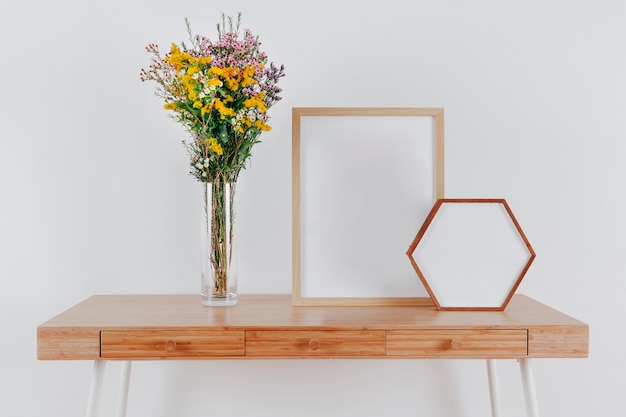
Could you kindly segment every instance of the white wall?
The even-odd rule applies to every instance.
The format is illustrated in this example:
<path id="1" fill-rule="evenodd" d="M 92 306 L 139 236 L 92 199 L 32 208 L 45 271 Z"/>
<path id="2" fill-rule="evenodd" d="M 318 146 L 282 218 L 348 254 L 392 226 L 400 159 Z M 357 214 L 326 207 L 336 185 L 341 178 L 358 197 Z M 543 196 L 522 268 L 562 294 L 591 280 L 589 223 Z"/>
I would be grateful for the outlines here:
<path id="1" fill-rule="evenodd" d="M 590 358 L 534 361 L 540 409 L 545 416 L 623 415 L 624 334 L 625 174 L 626 53 L 626 3 L 619 0 L 439 1 L 296 1 L 98 0 L 23 0 L 0 2 L 0 318 L 4 336 L 0 348 L 0 416 L 79 416 L 84 414 L 92 365 L 88 362 L 37 362 L 35 326 L 94 293 L 195 293 L 199 287 L 197 238 L 199 191 L 187 171 L 186 155 L 180 144 L 186 133 L 166 116 L 150 85 L 140 83 L 138 73 L 150 60 L 143 48 L 152 41 L 164 46 L 185 39 L 183 19 L 189 16 L 195 29 L 213 37 L 220 14 L 244 11 L 244 24 L 260 36 L 271 59 L 286 66 L 283 100 L 272 111 L 272 132 L 265 134 L 240 182 L 241 292 L 291 292 L 291 146 L 291 108 L 299 106 L 393 106 L 444 107 L 446 112 L 446 196 L 451 197 L 506 197 L 538 255 L 519 290 L 591 324 Z M 352 361 L 144 362 L 134 365 L 128 416 L 205 416 L 210 408 L 226 416 L 377 416 L 383 414 L 475 417 L 489 415 L 485 365 L 475 361 Z M 506 416 L 525 415 L 516 362 L 504 360 L 500 366 Z M 108 367 L 106 399 L 114 399 L 118 363 Z"/>

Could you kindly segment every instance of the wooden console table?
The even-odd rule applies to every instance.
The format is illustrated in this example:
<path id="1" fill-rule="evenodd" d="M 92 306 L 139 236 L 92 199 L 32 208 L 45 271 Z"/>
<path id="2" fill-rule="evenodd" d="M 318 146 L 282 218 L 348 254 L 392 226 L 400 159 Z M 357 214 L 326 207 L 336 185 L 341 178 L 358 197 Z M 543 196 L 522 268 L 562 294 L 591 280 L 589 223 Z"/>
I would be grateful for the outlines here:
<path id="1" fill-rule="evenodd" d="M 94 360 L 94 371 L 87 409 L 87 417 L 96 416 L 105 363 L 109 360 L 123 360 L 118 416 L 125 417 L 132 360 L 239 359 L 291 359 L 371 358 L 376 359 L 409 358 L 470 358 L 487 360 L 492 416 L 500 417 L 500 410 L 495 359 L 514 359 L 519 360 L 528 416 L 539 417 L 530 358 L 580 358 L 588 356 L 588 325 L 523 295 L 515 295 L 504 312 L 458 311 L 438 311 L 433 307 L 293 307 L 290 295 L 240 295 L 236 307 L 203 307 L 199 295 L 97 295 L 89 298 L 39 326 L 37 330 L 38 358 L 42 360 Z"/>

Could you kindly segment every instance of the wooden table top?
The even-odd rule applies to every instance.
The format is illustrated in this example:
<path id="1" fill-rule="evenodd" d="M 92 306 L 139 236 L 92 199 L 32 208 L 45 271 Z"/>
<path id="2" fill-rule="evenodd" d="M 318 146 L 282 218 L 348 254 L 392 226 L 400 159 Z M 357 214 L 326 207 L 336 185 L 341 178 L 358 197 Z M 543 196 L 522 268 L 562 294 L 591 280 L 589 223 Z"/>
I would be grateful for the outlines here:
<path id="1" fill-rule="evenodd" d="M 437 311 L 434 306 L 404 307 L 311 307 L 292 306 L 291 294 L 269 295 L 241 294 L 237 305 L 232 307 L 206 307 L 201 305 L 199 295 L 94 295 L 37 327 L 38 359 L 101 359 L 100 333 L 106 331 L 189 331 L 193 332 L 226 331 L 366 331 L 475 330 L 526 330 L 528 334 L 528 357 L 584 357 L 588 356 L 589 330 L 586 324 L 524 295 L 516 294 L 504 311 Z"/>

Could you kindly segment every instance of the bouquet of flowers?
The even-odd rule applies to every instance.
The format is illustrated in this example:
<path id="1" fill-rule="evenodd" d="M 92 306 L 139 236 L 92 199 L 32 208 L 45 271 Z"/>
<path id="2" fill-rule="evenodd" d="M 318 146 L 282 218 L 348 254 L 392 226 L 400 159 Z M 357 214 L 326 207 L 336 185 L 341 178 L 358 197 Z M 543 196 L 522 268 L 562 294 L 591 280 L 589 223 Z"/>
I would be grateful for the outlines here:
<path id="1" fill-rule="evenodd" d="M 268 58 L 260 49 L 261 42 L 247 28 L 240 39 L 241 12 L 234 23 L 234 18 L 222 16 L 222 24 L 217 23 L 218 39 L 214 42 L 203 36 L 192 34 L 189 21 L 185 19 L 190 45 L 172 43 L 170 51 L 162 57 L 157 45 L 151 44 L 145 48 L 152 55 L 152 62 L 148 69 L 141 69 L 141 81 L 155 81 L 157 85 L 156 95 L 165 101 L 164 108 L 172 112 L 172 116 L 186 128 L 191 135 L 191 140 L 183 141 L 190 155 L 191 174 L 202 182 L 226 181 L 235 182 L 251 153 L 252 146 L 259 141 L 259 134 L 270 130 L 268 110 L 280 100 L 278 82 L 284 75 L 284 66 L 276 67 L 272 62 L 267 66 Z"/>
<path id="2" fill-rule="evenodd" d="M 146 49 L 153 56 L 149 68 L 140 70 L 141 81 L 153 81 L 157 83 L 156 95 L 164 100 L 165 109 L 172 112 L 172 117 L 183 125 L 192 137 L 183 142 L 190 156 L 191 174 L 203 183 L 206 221 L 203 235 L 202 292 L 202 303 L 206 305 L 236 305 L 236 265 L 233 248 L 234 186 L 262 132 L 270 130 L 268 110 L 280 100 L 278 82 L 284 75 L 284 66 L 276 67 L 260 49 L 260 41 L 247 28 L 240 39 L 241 12 L 236 19 L 222 15 L 222 22 L 217 24 L 218 38 L 216 42 L 202 36 L 192 34 L 189 21 L 185 19 L 190 45 L 172 43 L 169 52 L 162 56 L 156 44 L 149 44 Z"/>

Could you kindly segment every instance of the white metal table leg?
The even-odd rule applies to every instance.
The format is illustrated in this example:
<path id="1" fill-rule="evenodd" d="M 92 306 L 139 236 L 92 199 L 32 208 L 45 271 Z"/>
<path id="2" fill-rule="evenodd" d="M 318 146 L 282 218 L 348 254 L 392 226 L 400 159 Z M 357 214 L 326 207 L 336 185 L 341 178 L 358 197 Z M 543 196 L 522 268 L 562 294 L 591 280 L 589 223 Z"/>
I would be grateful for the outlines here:
<path id="1" fill-rule="evenodd" d="M 107 360 L 95 360 L 94 364 L 92 380 L 89 394 L 87 408 L 87 417 L 97 417 L 98 413 L 98 409 L 102 385 L 103 378 Z"/>
<path id="2" fill-rule="evenodd" d="M 501 412 L 500 399 L 498 377 L 496 361 L 493 359 L 487 359 L 487 365 L 489 385 L 490 398 L 491 406 L 491 411 L 492 417 L 501 417 Z"/>
<path id="3" fill-rule="evenodd" d="M 124 361 L 123 363 L 122 361 L 120 382 L 118 400 L 118 406 L 117 417 L 126 417 L 128 398 L 129 385 L 130 381 L 132 361 Z"/>
<path id="4" fill-rule="evenodd" d="M 522 378 L 527 413 L 528 417 L 539 417 L 538 407 L 533 375 L 532 371 L 530 358 L 521 358 L 519 361 Z"/>

